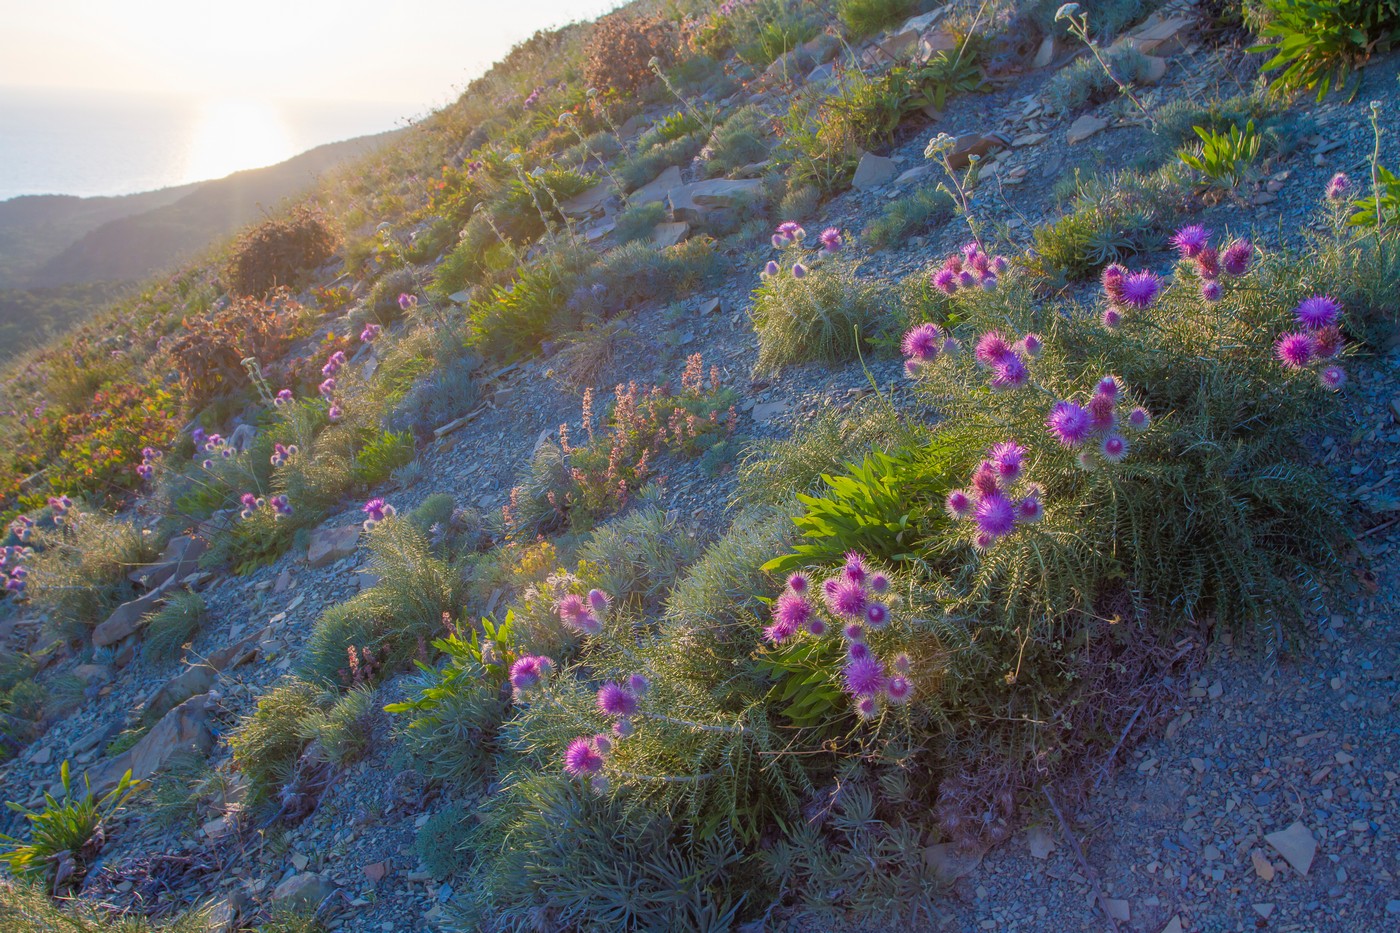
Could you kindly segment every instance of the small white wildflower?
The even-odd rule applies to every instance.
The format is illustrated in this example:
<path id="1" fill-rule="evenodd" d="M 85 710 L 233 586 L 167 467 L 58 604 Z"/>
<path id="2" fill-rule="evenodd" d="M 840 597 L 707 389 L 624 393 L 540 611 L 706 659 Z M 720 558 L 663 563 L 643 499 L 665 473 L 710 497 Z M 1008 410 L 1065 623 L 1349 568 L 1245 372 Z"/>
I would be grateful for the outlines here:
<path id="1" fill-rule="evenodd" d="M 924 153 L 925 159 L 931 159 L 951 150 L 954 148 L 955 142 L 954 138 L 946 133 L 940 133 L 931 139 L 926 147 Z"/>
<path id="2" fill-rule="evenodd" d="M 1056 22 L 1063 20 L 1071 19 L 1080 13 L 1081 8 L 1078 3 L 1072 2 L 1062 5 L 1057 11 L 1055 18 Z"/>

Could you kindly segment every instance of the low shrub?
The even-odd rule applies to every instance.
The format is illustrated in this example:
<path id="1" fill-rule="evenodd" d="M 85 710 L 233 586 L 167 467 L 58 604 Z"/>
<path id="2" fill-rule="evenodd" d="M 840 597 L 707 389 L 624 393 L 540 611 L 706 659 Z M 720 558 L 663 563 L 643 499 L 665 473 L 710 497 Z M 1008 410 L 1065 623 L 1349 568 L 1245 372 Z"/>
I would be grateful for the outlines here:
<path id="1" fill-rule="evenodd" d="M 207 316 L 182 320 L 182 332 L 165 346 L 164 351 L 180 379 L 180 385 L 186 404 L 197 410 L 218 397 L 242 391 L 252 385 L 245 359 L 251 358 L 264 365 L 283 360 L 293 341 L 302 333 L 307 310 L 284 291 L 271 293 L 266 299 L 239 298 L 222 311 Z M 270 379 L 283 383 L 283 373 L 267 373 Z"/>
<path id="2" fill-rule="evenodd" d="M 323 264 L 333 255 L 338 239 L 324 214 L 310 207 L 300 206 L 284 217 L 267 221 L 241 235 L 235 243 L 224 277 L 231 292 L 238 296 L 262 297 L 277 287 L 295 285 L 299 274 Z"/>
<path id="3" fill-rule="evenodd" d="M 849 37 L 853 39 L 863 39 L 893 26 L 907 18 L 915 9 L 917 0 L 840 0 L 837 7 L 837 16 Z"/>
<path id="4" fill-rule="evenodd" d="M 634 92 L 656 79 L 650 63 L 654 58 L 663 69 L 673 62 L 679 40 L 673 23 L 659 16 L 646 16 L 620 12 L 601 17 L 593 26 L 587 42 L 583 75 L 584 84 L 600 91 L 615 90 L 624 93 Z"/>
<path id="5" fill-rule="evenodd" d="M 146 624 L 143 639 L 143 655 L 153 661 L 162 662 L 174 659 L 187 644 L 196 636 L 205 617 L 205 603 L 203 597 L 197 593 L 182 591 L 170 597 L 162 608 L 152 615 Z"/>
<path id="6" fill-rule="evenodd" d="M 418 831 L 415 838 L 415 851 L 434 877 L 441 879 L 460 876 L 467 872 L 473 860 L 473 854 L 469 846 L 470 831 L 469 826 L 475 815 L 475 807 L 463 802 L 455 802 L 430 815 L 427 821 Z"/>
<path id="7" fill-rule="evenodd" d="M 606 319 L 620 314 L 638 303 L 663 299 L 678 300 L 717 280 L 725 270 L 725 264 L 710 238 L 700 236 L 660 251 L 646 243 L 631 243 L 612 250 L 582 276 L 569 302 L 576 307 Z"/>
<path id="8" fill-rule="evenodd" d="M 763 161 L 768 157 L 770 149 L 771 120 L 763 111 L 751 105 L 746 105 L 735 112 L 715 129 L 705 150 L 708 154 L 705 164 L 706 172 L 711 175 L 726 175 L 742 167 Z"/>
<path id="9" fill-rule="evenodd" d="M 681 166 L 691 161 L 704 147 L 704 136 L 696 133 L 644 149 L 639 149 L 621 162 L 615 169 L 616 176 L 629 191 L 637 189 L 653 181 L 664 171 L 673 166 Z"/>
<path id="10" fill-rule="evenodd" d="M 1102 53 L 1111 76 L 1095 56 L 1081 57 L 1055 74 L 1046 87 L 1046 96 L 1051 105 L 1060 112 L 1071 113 L 1102 103 L 1118 95 L 1120 85 L 1130 85 L 1141 82 L 1149 76 L 1151 64 L 1150 59 L 1132 46 L 1115 46 Z"/>
<path id="11" fill-rule="evenodd" d="M 229 733 L 228 740 L 235 767 L 247 777 L 254 801 L 265 801 L 272 798 L 278 788 L 289 781 L 309 740 L 305 734 L 305 724 L 315 720 L 322 712 L 328 697 L 322 689 L 306 681 L 293 678 L 281 681 L 260 697 L 256 708 Z"/>
<path id="12" fill-rule="evenodd" d="M 664 598 L 683 570 L 699 556 L 702 544 L 694 529 L 682 525 L 675 516 L 653 506 L 639 508 L 599 526 L 579 549 L 579 576 L 591 585 L 605 591 L 619 601 L 636 603 L 641 611 L 654 613 L 660 610 Z"/>
<path id="13" fill-rule="evenodd" d="M 402 319 L 406 310 L 400 302 L 400 295 L 419 297 L 421 289 L 418 277 L 413 268 L 401 267 L 388 272 L 376 280 L 366 303 L 366 308 L 375 321 L 381 325 L 387 327 Z"/>
<path id="14" fill-rule="evenodd" d="M 34 931 L 38 933 L 110 933 L 116 928 L 125 933 L 207 933 L 211 923 L 211 908 L 195 908 L 184 912 L 171 921 L 157 925 L 140 916 L 129 916 L 122 919 L 118 928 L 113 927 L 111 917 L 105 910 L 76 899 L 66 899 L 57 904 L 43 886 L 21 880 L 0 877 L 0 922 L 15 930 Z"/>
<path id="15" fill-rule="evenodd" d="M 790 365 L 811 361 L 846 362 L 855 359 L 861 347 L 885 328 L 885 292 L 877 283 L 858 277 L 858 263 L 839 253 L 814 260 L 794 244 L 784 247 L 782 260 L 773 264 L 754 294 L 751 315 L 759 344 L 756 371 L 771 373 Z"/>
<path id="16" fill-rule="evenodd" d="M 919 188 L 908 196 L 889 202 L 882 210 L 879 216 L 871 220 L 862 233 L 863 240 L 872 248 L 880 249 L 903 245 L 908 238 L 928 233 L 952 218 L 954 213 L 954 203 L 947 193 L 939 189 Z"/>
<path id="17" fill-rule="evenodd" d="M 579 252 L 565 251 L 523 268 L 509 285 L 495 286 L 473 300 L 467 312 L 472 326 L 471 345 L 490 360 L 506 361 L 538 353 L 542 342 L 574 328 L 580 323 L 567 305 L 582 270 L 590 260 Z"/>
<path id="18" fill-rule="evenodd" d="M 377 691 L 370 685 L 360 684 L 351 688 L 324 711 L 318 710 L 302 723 L 303 737 L 316 743 L 320 757 L 334 767 L 342 768 L 360 758 L 370 746 L 374 721 L 380 714 Z"/>
<path id="19" fill-rule="evenodd" d="M 665 203 L 660 201 L 653 201 L 645 204 L 626 207 L 616 215 L 615 221 L 616 225 L 615 234 L 619 243 L 625 244 L 640 240 L 650 240 L 655 226 L 665 221 L 668 213 Z"/>
<path id="20" fill-rule="evenodd" d="M 386 430 L 369 439 L 359 450 L 352 469 L 355 481 L 366 487 L 375 485 L 389 478 L 393 471 L 414 459 L 415 448 L 413 437 L 407 432 L 395 432 Z"/>
<path id="21" fill-rule="evenodd" d="M 480 361 L 476 356 L 463 356 L 436 367 L 428 377 L 415 383 L 395 408 L 388 421 L 389 427 L 396 431 L 409 431 L 421 441 L 431 439 L 433 430 L 471 411 L 480 400 L 480 387 L 475 377 Z"/>

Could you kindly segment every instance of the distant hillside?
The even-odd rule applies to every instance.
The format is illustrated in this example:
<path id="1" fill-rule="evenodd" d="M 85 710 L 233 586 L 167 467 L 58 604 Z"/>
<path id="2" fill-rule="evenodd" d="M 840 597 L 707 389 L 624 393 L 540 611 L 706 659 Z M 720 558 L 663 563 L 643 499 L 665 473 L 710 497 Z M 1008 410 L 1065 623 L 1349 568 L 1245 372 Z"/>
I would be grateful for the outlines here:
<path id="1" fill-rule="evenodd" d="M 277 165 L 235 173 L 225 178 L 190 186 L 176 199 L 108 219 L 90 228 L 35 264 L 18 283 L 31 288 L 95 282 L 131 281 L 177 266 L 235 230 L 264 216 L 282 200 L 309 191 L 320 174 L 340 162 L 365 154 L 394 138 L 400 130 L 320 146 Z M 60 205 L 51 222 L 41 217 L 31 220 L 31 229 L 42 229 L 47 222 L 63 223 L 68 205 Z M 75 222 L 91 222 L 96 212 L 90 212 Z M 164 192 L 131 196 L 147 200 Z M 0 218 L 13 202 L 0 203 Z"/>

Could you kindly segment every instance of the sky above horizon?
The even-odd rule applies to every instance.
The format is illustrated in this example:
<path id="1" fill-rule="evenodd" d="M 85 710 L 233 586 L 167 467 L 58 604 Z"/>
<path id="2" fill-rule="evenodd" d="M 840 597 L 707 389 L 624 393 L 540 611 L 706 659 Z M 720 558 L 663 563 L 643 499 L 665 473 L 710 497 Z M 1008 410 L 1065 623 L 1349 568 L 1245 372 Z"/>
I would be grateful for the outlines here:
<path id="1" fill-rule="evenodd" d="M 51 0 L 19 5 L 7 11 L 0 35 L 0 86 L 71 88 L 212 98 L 356 100 L 401 103 L 426 111 L 455 99 L 467 83 L 534 31 L 596 16 L 619 5 L 624 0 L 514 0 L 504 3 L 469 0 L 403 0 L 393 4 L 363 0 L 253 0 L 205 7 L 174 0 Z"/>

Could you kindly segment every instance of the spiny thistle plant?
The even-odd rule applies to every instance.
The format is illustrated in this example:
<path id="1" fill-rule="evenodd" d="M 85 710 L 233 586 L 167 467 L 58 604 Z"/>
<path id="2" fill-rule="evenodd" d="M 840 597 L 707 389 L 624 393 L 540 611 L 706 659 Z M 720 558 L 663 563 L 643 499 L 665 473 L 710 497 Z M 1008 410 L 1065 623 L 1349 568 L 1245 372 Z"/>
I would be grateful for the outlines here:
<path id="1" fill-rule="evenodd" d="M 1346 378 L 1332 360 L 1341 350 L 1339 308 L 1324 296 L 1310 297 L 1283 257 L 1258 258 L 1255 246 L 1238 239 L 1219 250 L 1200 227 L 1186 227 L 1173 239 L 1181 257 L 1170 288 L 1152 271 L 1109 266 L 1103 277 L 1105 305 L 1098 315 L 1048 313 L 1033 302 L 1018 275 L 992 290 L 962 289 L 955 294 L 960 330 L 975 349 L 967 354 L 949 332 L 925 323 L 905 336 L 910 369 L 943 419 L 934 441 L 962 446 L 970 466 L 977 438 L 1002 437 L 1019 451 L 1016 458 L 1043 488 L 1034 498 L 1037 523 L 1021 535 L 1001 533 L 1022 503 L 997 493 L 990 480 L 1009 465 L 994 455 L 974 479 L 974 490 L 950 497 L 947 508 L 955 518 L 976 517 L 981 556 L 969 560 L 961 536 L 941 534 L 927 546 L 950 572 L 954 605 L 988 607 L 1005 619 L 1060 618 L 1077 608 L 1090 612 L 1115 579 L 1129 591 L 1139 618 L 1190 620 L 1209 614 L 1232 626 L 1260 624 L 1267 644 L 1277 645 L 1282 623 L 1311 592 L 1336 536 L 1337 498 L 1320 476 L 1297 458 L 1296 441 L 1326 422 L 1326 390 L 1339 388 Z M 1286 333 L 1292 315 L 1301 329 Z"/>
<path id="2" fill-rule="evenodd" d="M 750 313 L 760 346 L 755 371 L 773 373 L 788 365 L 815 360 L 842 362 L 857 358 L 861 347 L 883 328 L 882 290 L 877 284 L 857 277 L 858 262 L 841 253 L 846 239 L 837 228 L 828 228 L 820 234 L 815 254 L 803 247 L 806 232 L 797 222 L 782 223 L 772 236 L 772 246 L 782 253 L 782 262 L 770 260 L 761 273 L 761 283 L 753 294 L 754 303 Z"/>

